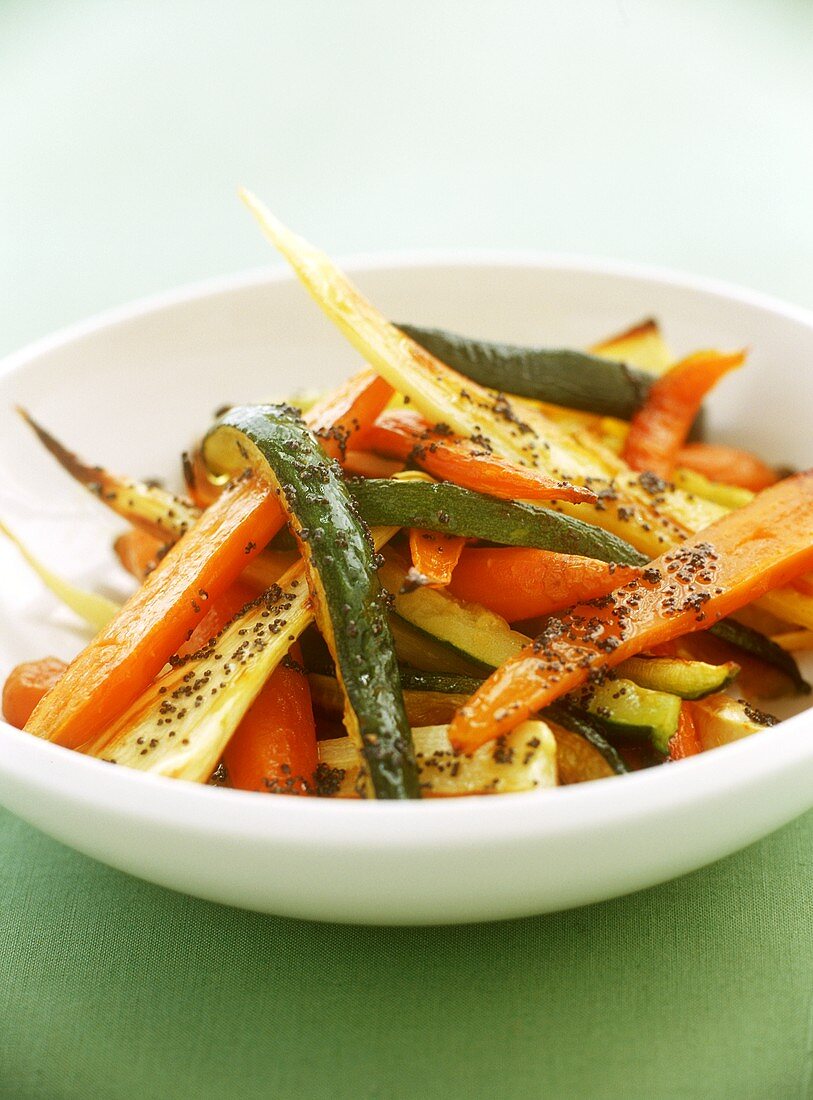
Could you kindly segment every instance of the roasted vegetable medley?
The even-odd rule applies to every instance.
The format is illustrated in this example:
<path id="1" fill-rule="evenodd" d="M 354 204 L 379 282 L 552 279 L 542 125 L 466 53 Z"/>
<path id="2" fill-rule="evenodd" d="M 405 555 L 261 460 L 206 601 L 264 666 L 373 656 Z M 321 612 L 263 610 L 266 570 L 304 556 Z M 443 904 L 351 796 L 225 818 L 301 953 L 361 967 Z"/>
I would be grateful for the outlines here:
<path id="1" fill-rule="evenodd" d="M 583 351 L 498 344 L 386 319 L 326 257 L 282 226 L 251 194 L 244 201 L 312 296 L 368 364 L 336 390 L 314 398 L 226 408 L 182 457 L 183 494 L 86 464 L 21 409 L 34 434 L 68 472 L 129 524 L 113 549 L 139 586 L 121 608 L 52 574 L 3 526 L 47 586 L 96 632 L 70 665 L 53 658 L 28 662 L 9 673 L 2 698 L 6 721 L 56 744 L 144 772 L 266 793 L 396 799 L 525 791 L 614 776 L 693 755 L 773 726 L 762 701 L 809 690 L 792 654 L 813 648 L 813 473 L 781 473 L 754 455 L 703 439 L 703 399 L 746 354 L 703 349 L 676 362 L 652 319 Z"/>

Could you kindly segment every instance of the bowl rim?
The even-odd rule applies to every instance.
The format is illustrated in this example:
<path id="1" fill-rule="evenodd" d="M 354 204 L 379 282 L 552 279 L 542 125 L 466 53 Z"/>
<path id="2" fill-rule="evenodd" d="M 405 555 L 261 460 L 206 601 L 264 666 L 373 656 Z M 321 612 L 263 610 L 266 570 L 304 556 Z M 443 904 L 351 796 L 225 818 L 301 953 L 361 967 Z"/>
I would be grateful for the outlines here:
<path id="1" fill-rule="evenodd" d="M 811 723 L 810 710 L 783 721 L 779 727 L 681 762 L 617 777 L 613 783 L 591 782 L 506 797 L 481 796 L 401 802 L 258 797 L 257 793 L 218 788 L 117 767 L 25 734 L 0 721 L 0 773 L 56 791 L 77 804 L 88 800 L 136 823 L 159 818 L 192 828 L 199 836 L 284 837 L 287 846 L 307 848 L 316 843 L 329 851 L 347 847 L 369 850 L 436 846 L 441 835 L 444 847 L 470 846 L 500 839 L 534 839 L 578 833 L 598 824 L 621 824 L 666 808 L 691 807 L 735 789 L 757 787 L 813 757 L 813 739 L 800 736 Z M 418 268 L 469 267 L 570 271 L 632 281 L 647 281 L 741 303 L 813 330 L 813 312 L 764 293 L 716 279 L 638 263 L 539 251 L 429 249 L 357 254 L 338 258 L 342 268 L 354 275 Z M 297 280 L 285 266 L 264 267 L 190 283 L 105 310 L 30 343 L 0 360 L 0 377 L 13 373 L 47 354 L 99 332 L 189 303 Z M 376 830 L 369 829 L 370 813 L 376 814 Z"/>

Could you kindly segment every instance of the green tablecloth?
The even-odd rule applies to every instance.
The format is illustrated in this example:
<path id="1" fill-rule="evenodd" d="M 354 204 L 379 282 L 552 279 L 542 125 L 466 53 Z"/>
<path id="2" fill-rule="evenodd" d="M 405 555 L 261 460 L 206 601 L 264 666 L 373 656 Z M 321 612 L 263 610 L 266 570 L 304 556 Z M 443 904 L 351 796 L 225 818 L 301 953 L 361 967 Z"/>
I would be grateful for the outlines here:
<path id="1" fill-rule="evenodd" d="M 181 282 L 267 261 L 254 229 L 231 196 L 238 180 L 253 186 L 292 224 L 334 252 L 425 246 L 538 247 L 643 260 L 719 275 L 813 305 L 813 151 L 806 128 L 813 96 L 813 4 L 748 0 L 581 0 L 574 4 L 436 0 L 262 3 L 125 0 L 3 0 L 0 13 L 0 347 L 3 351 L 101 308 Z M 93 864 L 0 812 L 0 1096 L 15 1100 L 145 1096 L 406 1097 L 410 1096 L 801 1098 L 813 1097 L 813 815 L 754 847 L 701 873 L 633 897 L 566 914 L 496 925 L 428 930 L 374 930 L 311 925 L 234 911 L 165 892 Z"/>
<path id="2" fill-rule="evenodd" d="M 748 850 L 699 873 L 632 897 L 562 914 L 499 924 L 404 930 L 322 926 L 227 909 L 143 884 L 70 852 L 5 814 L 0 821 L 0 1096 L 13 1098 L 164 1097 L 578 1097 L 648 1099 L 663 1097 L 805 1100 L 813 1094 L 813 814 Z"/>

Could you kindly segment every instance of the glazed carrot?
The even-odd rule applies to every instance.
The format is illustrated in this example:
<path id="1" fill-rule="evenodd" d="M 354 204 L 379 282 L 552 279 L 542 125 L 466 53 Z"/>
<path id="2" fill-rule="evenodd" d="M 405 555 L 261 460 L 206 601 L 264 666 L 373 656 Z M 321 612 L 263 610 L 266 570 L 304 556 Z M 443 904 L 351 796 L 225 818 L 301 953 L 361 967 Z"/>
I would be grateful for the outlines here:
<path id="1" fill-rule="evenodd" d="M 679 362 L 653 384 L 643 405 L 634 416 L 624 446 L 623 457 L 633 469 L 652 472 L 662 477 L 668 477 L 674 467 L 677 456 L 687 438 L 705 396 L 726 373 L 742 364 L 745 358 L 745 352 L 725 354 L 713 351 L 697 353 Z"/>
<path id="2" fill-rule="evenodd" d="M 282 511 L 266 480 L 255 477 L 236 481 L 202 516 L 194 528 L 176 543 L 112 621 L 103 629 L 72 663 L 55 688 L 39 703 L 26 726 L 31 733 L 74 749 L 100 733 L 138 697 L 203 616 L 208 600 L 217 598 L 234 581 L 249 561 L 283 525 Z"/>
<path id="3" fill-rule="evenodd" d="M 298 661 L 299 655 L 298 647 L 292 647 L 291 657 L 276 668 L 247 712 L 227 747 L 223 758 L 231 785 L 239 789 L 303 795 L 311 792 L 319 761 L 315 725 L 307 676 Z"/>
<path id="4" fill-rule="evenodd" d="M 641 573 L 639 569 L 609 564 L 590 558 L 522 547 L 468 548 L 463 551 L 449 584 L 450 591 L 459 598 L 469 602 L 481 604 L 512 622 L 549 614 L 606 594 Z"/>
<path id="5" fill-rule="evenodd" d="M 641 575 L 602 599 L 580 606 L 552 621 L 537 639 L 498 669 L 456 714 L 449 730 L 453 746 L 468 753 L 505 733 L 533 713 L 586 682 L 594 671 L 613 666 L 648 648 L 690 632 L 704 629 L 775 587 L 786 583 L 813 565 L 813 470 L 789 478 L 766 490 L 742 509 L 732 512 L 651 563 Z"/>
<path id="6" fill-rule="evenodd" d="M 66 662 L 54 657 L 48 657 L 37 660 L 23 663 L 15 667 L 8 676 L 3 687 L 2 702 L 3 717 L 11 725 L 19 729 L 23 728 L 38 703 L 63 675 L 67 667 Z"/>
<path id="7" fill-rule="evenodd" d="M 813 579 L 808 574 L 795 579 L 791 586 L 801 593 L 808 596 L 813 596 Z"/>
<path id="8" fill-rule="evenodd" d="M 167 543 L 139 528 L 133 528 L 116 538 L 114 542 L 114 550 L 122 566 L 132 575 L 141 582 L 154 569 L 167 547 Z"/>
<path id="9" fill-rule="evenodd" d="M 342 463 L 343 468 L 346 474 L 352 476 L 383 479 L 392 477 L 404 470 L 406 464 L 403 460 L 387 458 L 366 450 L 357 450 L 348 448 Z"/>
<path id="10" fill-rule="evenodd" d="M 690 704 L 684 701 L 681 706 L 679 722 L 677 733 L 669 740 L 669 759 L 674 760 L 683 759 L 701 752 L 702 748 L 691 712 Z"/>
<path id="11" fill-rule="evenodd" d="M 215 599 L 209 601 L 206 613 L 176 652 L 180 658 L 199 651 L 210 641 L 249 603 L 257 597 L 258 589 L 240 577 L 228 589 Z"/>
<path id="12" fill-rule="evenodd" d="M 755 455 L 747 451 L 720 444 L 695 442 L 686 444 L 678 452 L 675 459 L 675 465 L 695 471 L 714 481 L 737 486 L 758 492 L 779 480 L 776 472 Z"/>
<path id="13" fill-rule="evenodd" d="M 412 563 L 411 578 L 421 584 L 425 584 L 431 587 L 444 587 L 450 582 L 466 541 L 463 537 L 412 528 L 409 533 L 409 540 Z"/>
<path id="14" fill-rule="evenodd" d="M 361 434 L 360 444 L 389 457 L 413 461 L 435 477 L 503 499 L 540 500 L 560 500 L 574 502 L 596 502 L 595 494 L 589 489 L 558 480 L 533 469 L 519 466 L 492 453 L 487 442 L 481 439 L 468 440 L 453 435 L 442 429 L 432 428 L 420 414 L 411 410 L 395 410 L 381 414 L 371 428 Z"/>
<path id="15" fill-rule="evenodd" d="M 343 459 L 349 443 L 362 433 L 384 409 L 394 392 L 392 386 L 370 369 L 364 369 L 314 404 L 304 416 L 305 423 L 319 438 L 323 448 L 330 457 Z"/>

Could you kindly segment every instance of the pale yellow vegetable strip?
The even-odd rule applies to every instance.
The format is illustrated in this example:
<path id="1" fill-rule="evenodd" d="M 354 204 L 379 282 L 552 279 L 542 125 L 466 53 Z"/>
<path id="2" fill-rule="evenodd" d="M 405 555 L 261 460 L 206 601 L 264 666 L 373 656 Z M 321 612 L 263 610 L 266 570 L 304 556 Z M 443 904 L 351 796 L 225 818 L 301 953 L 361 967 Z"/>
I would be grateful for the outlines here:
<path id="1" fill-rule="evenodd" d="M 96 631 L 101 630 L 120 610 L 119 605 L 103 596 L 82 589 L 54 573 L 30 552 L 22 541 L 0 520 L 0 532 L 13 543 L 31 569 L 37 574 L 47 588 L 64 604 Z"/>
<path id="2" fill-rule="evenodd" d="M 250 606 L 216 638 L 216 642 L 159 676 L 119 720 L 82 751 L 111 762 L 155 774 L 204 783 L 209 778 L 240 721 L 294 641 L 314 619 L 304 563 L 298 562 L 280 578 L 278 586 Z M 386 543 L 399 529 L 391 527 L 372 530 L 377 549 Z"/>
<path id="3" fill-rule="evenodd" d="M 813 631 L 813 597 L 804 594 L 792 588 L 782 588 L 766 594 L 753 605 L 772 614 L 783 621 Z"/>
<path id="4" fill-rule="evenodd" d="M 204 783 L 209 778 L 236 728 L 268 678 L 313 617 L 303 565 L 298 565 L 281 578 L 282 599 L 274 603 L 253 605 L 221 634 L 213 648 L 160 676 L 112 727 L 83 751 L 92 756 L 154 774 Z"/>
<path id="5" fill-rule="evenodd" d="M 110 509 L 159 538 L 167 536 L 176 539 L 194 524 L 199 516 L 199 510 L 190 502 L 154 485 L 149 485 L 136 479 L 123 478 L 99 466 L 90 465 L 67 448 L 24 409 L 18 408 L 19 413 L 47 450 L 70 475 L 105 503 Z"/>
<path id="6" fill-rule="evenodd" d="M 253 194 L 241 190 L 241 197 L 258 221 L 265 235 L 289 262 L 315 301 L 365 359 L 400 392 L 408 394 L 413 404 L 431 423 L 444 422 L 463 437 L 484 433 L 504 456 L 527 466 L 537 467 L 562 480 L 573 480 L 606 484 L 627 468 L 612 453 L 598 454 L 599 445 L 596 440 L 577 439 L 527 404 L 515 401 L 519 418 L 501 396 L 477 384 L 442 364 L 388 321 L 373 304 L 368 301 L 326 255 L 287 229 Z M 668 535 L 676 542 L 684 534 L 667 519 L 660 519 L 650 507 L 650 499 L 642 499 L 640 506 L 618 516 L 618 508 L 596 508 L 591 505 L 556 504 L 559 509 L 612 530 L 655 557 L 665 546 Z M 646 492 L 638 485 L 637 496 L 646 498 Z M 637 475 L 629 474 L 629 482 L 637 484 Z"/>
<path id="7" fill-rule="evenodd" d="M 557 784 L 556 742 L 548 725 L 540 721 L 528 721 L 518 726 L 502 742 L 486 745 L 470 756 L 455 756 L 448 739 L 448 726 L 428 726 L 413 728 L 412 733 L 424 796 L 446 797 L 479 794 L 498 794 L 551 788 Z M 319 742 L 320 762 L 344 772 L 337 793 L 337 797 L 354 797 L 362 758 L 357 748 L 347 737 Z"/>
<path id="8" fill-rule="evenodd" d="M 469 436 L 476 431 L 481 418 L 477 415 L 477 407 L 493 405 L 493 394 L 442 364 L 387 320 L 373 304 L 368 301 L 326 255 L 286 228 L 254 194 L 242 188 L 239 195 L 257 220 L 264 234 L 289 262 L 305 287 L 320 307 L 373 368 L 397 390 L 408 393 L 414 406 L 432 423 L 445 422 L 460 435 Z M 494 431 L 512 458 L 521 450 L 507 420 L 506 428 L 494 424 Z M 451 379 L 471 396 L 467 409 L 461 401 L 451 402 L 447 393 Z"/>
<path id="9" fill-rule="evenodd" d="M 730 510 L 745 506 L 754 498 L 755 494 L 747 489 L 714 481 L 695 471 L 679 468 L 673 474 L 675 485 L 685 493 L 697 496 Z"/>
<path id="10" fill-rule="evenodd" d="M 657 375 L 663 374 L 674 362 L 674 356 L 665 342 L 659 325 L 655 320 L 649 319 L 626 331 L 598 343 L 590 349 L 593 353 L 610 360 L 624 362 L 630 366 L 637 367 Z"/>

